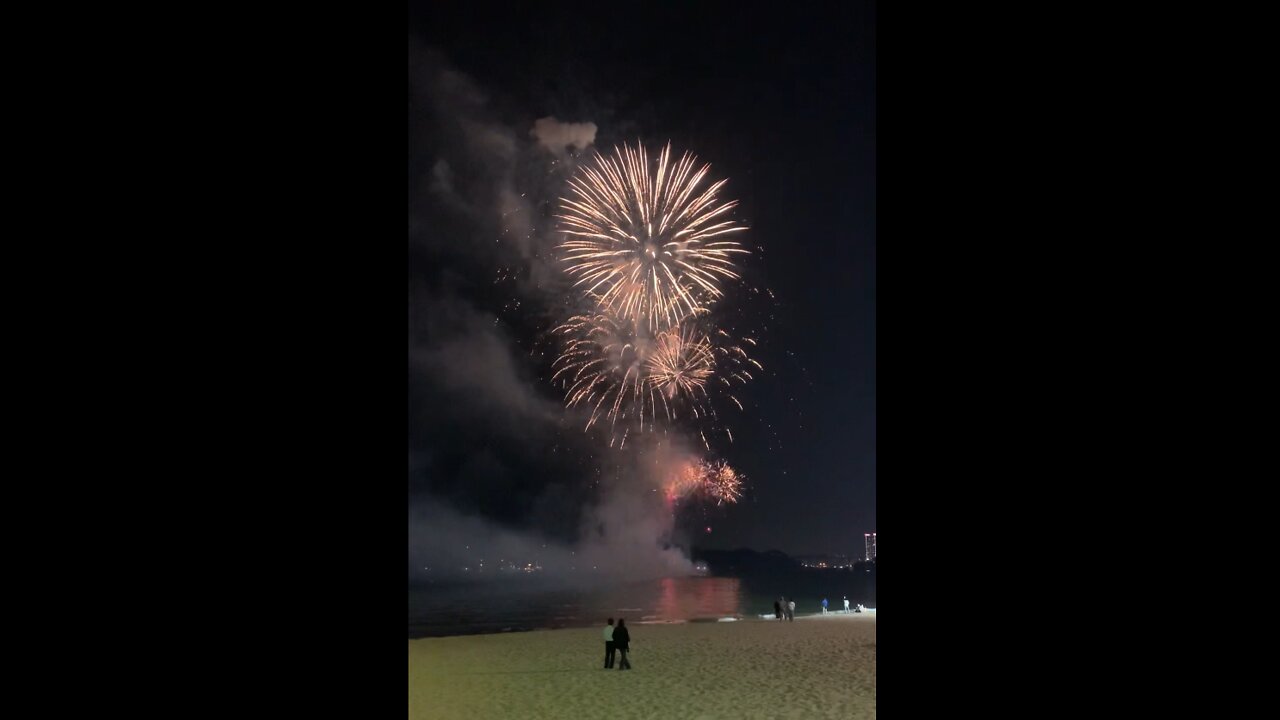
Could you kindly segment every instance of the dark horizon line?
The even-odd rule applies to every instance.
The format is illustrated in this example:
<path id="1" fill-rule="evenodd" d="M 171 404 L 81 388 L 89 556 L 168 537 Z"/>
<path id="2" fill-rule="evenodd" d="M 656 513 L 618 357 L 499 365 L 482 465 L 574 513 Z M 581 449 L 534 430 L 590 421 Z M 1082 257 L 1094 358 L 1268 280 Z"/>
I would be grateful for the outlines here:
<path id="1" fill-rule="evenodd" d="M 723 549 L 704 547 L 692 543 L 689 548 L 690 552 L 724 552 L 739 553 L 748 552 L 759 554 L 777 553 L 790 558 L 807 557 L 829 557 L 842 555 L 842 553 L 829 551 L 816 553 L 808 552 L 793 553 L 774 548 L 763 550 L 758 550 L 748 547 L 739 547 L 731 549 Z M 873 562 L 875 559 L 866 559 L 864 555 L 845 553 L 844 557 L 857 557 L 859 562 Z"/>

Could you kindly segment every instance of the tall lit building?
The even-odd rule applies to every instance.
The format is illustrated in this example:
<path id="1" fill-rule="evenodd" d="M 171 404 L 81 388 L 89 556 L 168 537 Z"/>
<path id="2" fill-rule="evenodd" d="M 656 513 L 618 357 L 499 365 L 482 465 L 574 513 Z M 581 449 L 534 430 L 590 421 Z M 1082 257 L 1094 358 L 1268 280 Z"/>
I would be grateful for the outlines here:
<path id="1" fill-rule="evenodd" d="M 876 535 L 875 531 L 870 533 L 864 533 L 865 547 L 865 559 L 868 561 L 874 561 L 876 558 Z"/>

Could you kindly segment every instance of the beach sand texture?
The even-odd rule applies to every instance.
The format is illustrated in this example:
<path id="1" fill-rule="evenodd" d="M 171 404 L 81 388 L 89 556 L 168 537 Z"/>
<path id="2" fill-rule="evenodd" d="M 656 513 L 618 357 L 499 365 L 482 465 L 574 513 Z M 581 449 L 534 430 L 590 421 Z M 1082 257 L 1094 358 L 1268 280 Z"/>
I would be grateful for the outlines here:
<path id="1" fill-rule="evenodd" d="M 792 623 L 760 620 L 670 625 L 628 625 L 632 635 L 631 671 L 602 670 L 604 650 L 600 627 L 409 640 L 409 715 L 411 719 L 496 718 L 523 720 L 573 718 L 586 720 L 740 718 L 875 718 L 876 662 L 875 615 L 800 616 Z"/>

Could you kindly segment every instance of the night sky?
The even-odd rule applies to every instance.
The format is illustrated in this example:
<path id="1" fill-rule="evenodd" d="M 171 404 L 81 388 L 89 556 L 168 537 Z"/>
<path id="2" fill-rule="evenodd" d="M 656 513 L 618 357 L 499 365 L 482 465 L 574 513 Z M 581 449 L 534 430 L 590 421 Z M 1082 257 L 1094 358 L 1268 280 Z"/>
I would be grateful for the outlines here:
<path id="1" fill-rule="evenodd" d="M 778 549 L 794 554 L 861 551 L 862 534 L 876 529 L 876 56 L 874 3 L 851 3 L 814 14 L 780 15 L 708 6 L 650 10 L 643 4 L 588 13 L 528 8 L 486 12 L 466 3 L 429 3 L 410 11 L 409 124 L 409 506 L 440 505 L 508 527 L 572 540 L 582 504 L 591 500 L 601 443 L 562 423 L 559 391 L 544 381 L 548 327 L 555 315 L 553 266 L 537 248 L 564 178 L 549 166 L 528 134 L 538 118 L 596 125 L 595 148 L 643 139 L 650 148 L 670 141 L 711 163 L 714 177 L 730 179 L 723 196 L 741 201 L 734 217 L 750 227 L 742 241 L 756 253 L 741 262 L 749 283 L 764 292 L 750 297 L 737 285 L 725 302 L 733 322 L 760 329 L 761 345 L 753 355 L 767 370 L 740 395 L 748 411 L 734 426 L 735 442 L 721 454 L 749 478 L 743 502 L 704 515 L 713 532 L 693 539 L 700 547 Z"/>

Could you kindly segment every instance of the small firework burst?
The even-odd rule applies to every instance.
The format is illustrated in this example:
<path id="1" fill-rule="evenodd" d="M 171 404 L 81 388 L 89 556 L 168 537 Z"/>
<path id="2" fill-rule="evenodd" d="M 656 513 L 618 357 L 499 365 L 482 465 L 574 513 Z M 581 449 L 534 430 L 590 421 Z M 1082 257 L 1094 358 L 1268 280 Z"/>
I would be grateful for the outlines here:
<path id="1" fill-rule="evenodd" d="M 708 501 L 714 500 L 717 505 L 728 503 L 736 503 L 741 497 L 744 477 L 723 460 L 715 461 L 700 460 L 684 462 L 673 472 L 664 489 L 669 505 L 687 498 L 698 497 Z"/>
<path id="2" fill-rule="evenodd" d="M 724 460 L 709 464 L 705 474 L 704 491 L 709 497 L 715 499 L 717 504 L 728 503 L 736 503 L 741 496 L 742 481 L 743 477 Z"/>

